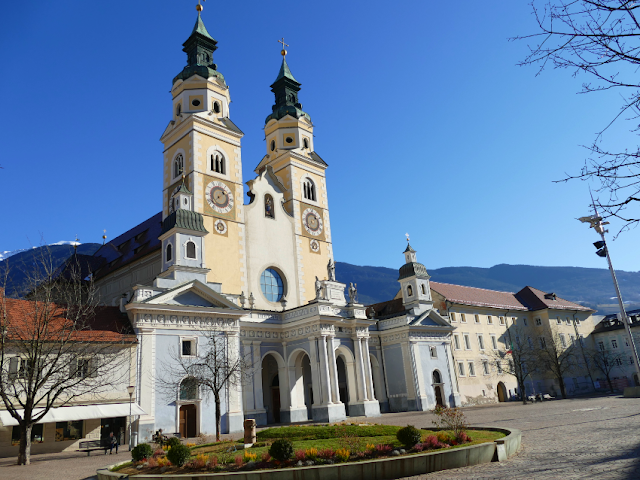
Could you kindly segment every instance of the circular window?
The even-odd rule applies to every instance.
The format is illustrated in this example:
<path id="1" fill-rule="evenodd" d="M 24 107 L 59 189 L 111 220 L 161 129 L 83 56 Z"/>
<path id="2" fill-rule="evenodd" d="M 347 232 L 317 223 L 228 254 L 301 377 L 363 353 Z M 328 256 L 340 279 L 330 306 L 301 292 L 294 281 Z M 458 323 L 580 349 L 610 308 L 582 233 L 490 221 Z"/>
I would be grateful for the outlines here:
<path id="1" fill-rule="evenodd" d="M 291 137 L 286 137 L 285 141 L 287 141 L 285 142 L 289 144 L 293 143 L 293 138 Z"/>
<path id="2" fill-rule="evenodd" d="M 260 283 L 262 292 L 267 299 L 272 302 L 276 302 L 282 299 L 284 291 L 284 285 L 281 275 L 274 269 L 268 268 L 261 274 Z"/>
<path id="3" fill-rule="evenodd" d="M 198 107 L 200 104 L 201 102 L 199 101 L 201 100 L 195 99 L 191 102 L 194 107 Z"/>
<path id="4" fill-rule="evenodd" d="M 271 151 L 274 151 L 275 149 L 275 140 L 272 140 L 270 145 Z"/>
<path id="5" fill-rule="evenodd" d="M 220 113 L 220 105 L 216 100 L 213 105 L 213 109 L 214 113 Z"/>

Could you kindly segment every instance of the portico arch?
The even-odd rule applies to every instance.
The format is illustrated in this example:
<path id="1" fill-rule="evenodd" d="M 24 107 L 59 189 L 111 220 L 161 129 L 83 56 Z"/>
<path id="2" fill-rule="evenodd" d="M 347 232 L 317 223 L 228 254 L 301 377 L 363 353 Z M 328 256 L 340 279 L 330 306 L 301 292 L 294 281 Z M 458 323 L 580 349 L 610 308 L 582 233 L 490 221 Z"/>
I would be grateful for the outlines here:
<path id="1" fill-rule="evenodd" d="M 299 421 L 303 421 L 312 417 L 311 410 L 315 393 L 313 389 L 310 359 L 306 351 L 302 348 L 298 348 L 292 352 L 287 363 L 288 371 L 291 412 L 290 422 Z"/>
<path id="2" fill-rule="evenodd" d="M 267 423 L 281 423 L 283 419 L 280 411 L 289 409 L 289 401 L 288 382 L 286 365 L 281 355 L 277 352 L 273 351 L 269 351 L 262 356 L 261 363 L 261 376 L 263 403 L 267 416 Z"/>
<path id="3" fill-rule="evenodd" d="M 356 380 L 355 359 L 353 354 L 345 345 L 341 345 L 335 350 L 338 378 L 339 396 L 341 402 L 345 404 L 346 415 L 349 416 L 349 405 L 358 402 L 357 393 Z"/>
<path id="4" fill-rule="evenodd" d="M 370 353 L 370 358 L 372 373 L 372 377 L 375 397 L 379 402 L 381 404 L 387 402 L 387 398 L 383 373 L 378 360 L 376 356 Z"/>

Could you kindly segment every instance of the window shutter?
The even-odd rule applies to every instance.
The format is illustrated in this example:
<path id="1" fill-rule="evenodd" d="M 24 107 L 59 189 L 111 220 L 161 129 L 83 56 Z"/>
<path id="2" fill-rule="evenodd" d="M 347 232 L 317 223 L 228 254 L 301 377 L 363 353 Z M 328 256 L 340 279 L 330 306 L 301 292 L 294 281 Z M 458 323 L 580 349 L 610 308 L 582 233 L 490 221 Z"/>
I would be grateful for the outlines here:
<path id="1" fill-rule="evenodd" d="M 9 361 L 9 374 L 10 378 L 15 378 L 17 377 L 20 360 L 20 358 L 18 357 L 11 357 Z"/>

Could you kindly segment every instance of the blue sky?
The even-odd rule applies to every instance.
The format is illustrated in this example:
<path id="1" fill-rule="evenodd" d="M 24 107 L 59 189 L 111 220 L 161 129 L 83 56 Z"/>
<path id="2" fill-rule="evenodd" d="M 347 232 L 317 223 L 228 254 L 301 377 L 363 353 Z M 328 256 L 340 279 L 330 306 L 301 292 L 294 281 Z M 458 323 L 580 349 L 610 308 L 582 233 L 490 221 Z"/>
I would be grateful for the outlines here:
<path id="1" fill-rule="evenodd" d="M 447 266 L 492 266 L 498 263 L 606 267 L 591 244 L 598 236 L 574 219 L 588 213 L 589 189 L 585 182 L 553 183 L 567 172 L 577 172 L 586 157 L 583 148 L 617 111 L 620 96 L 615 92 L 578 96 L 582 80 L 565 71 L 548 71 L 537 77 L 535 68 L 515 66 L 527 54 L 526 42 L 509 42 L 510 37 L 536 31 L 527 0 L 435 2 L 417 1 L 384 2 L 376 0 L 343 2 L 327 0 L 320 2 L 206 2 L 202 18 L 219 47 L 213 56 L 232 91 L 231 118 L 246 133 L 242 143 L 245 182 L 265 152 L 262 127 L 274 101 L 269 87 L 277 75 L 281 59 L 277 39 L 284 36 L 289 46 L 288 64 L 302 86 L 300 99 L 315 124 L 315 149 L 326 161 L 335 259 L 342 262 L 398 268 L 403 262 L 404 234 L 409 232 L 420 259 L 429 269 Z M 0 14 L 0 56 L 3 60 L 2 89 L 0 199 L 5 207 L 0 237 L 0 252 L 79 237 L 82 242 L 100 242 L 104 228 L 111 239 L 161 210 L 162 148 L 159 138 L 171 117 L 170 81 L 187 63 L 181 46 L 197 19 L 194 0 L 5 2 Z M 609 244 L 617 269 L 640 270 L 636 230 Z M 605 138 L 619 149 L 635 145 L 636 137 L 619 128 Z"/>

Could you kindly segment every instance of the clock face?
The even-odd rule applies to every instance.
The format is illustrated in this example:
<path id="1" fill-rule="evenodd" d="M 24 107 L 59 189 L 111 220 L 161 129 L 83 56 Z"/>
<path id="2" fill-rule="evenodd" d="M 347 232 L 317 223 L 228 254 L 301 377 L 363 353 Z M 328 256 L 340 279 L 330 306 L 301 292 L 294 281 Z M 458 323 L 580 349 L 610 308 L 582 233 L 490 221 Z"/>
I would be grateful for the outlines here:
<path id="1" fill-rule="evenodd" d="M 226 223 L 222 220 L 218 219 L 214 224 L 215 231 L 220 234 L 223 235 L 227 232 L 227 227 Z"/>
<path id="2" fill-rule="evenodd" d="M 205 196 L 208 203 L 217 213 L 227 213 L 232 209 L 234 204 L 233 195 L 231 191 L 227 185 L 218 181 L 212 181 L 207 186 L 205 190 Z"/>
<path id="3" fill-rule="evenodd" d="M 323 224 L 322 220 L 319 214 L 315 209 L 311 208 L 307 208 L 303 213 L 302 217 L 304 226 L 307 232 L 312 235 L 317 236 L 322 232 Z"/>

